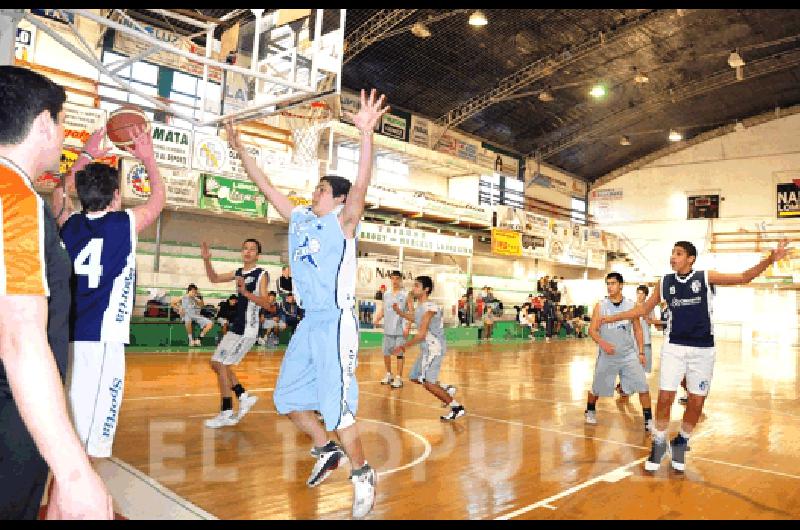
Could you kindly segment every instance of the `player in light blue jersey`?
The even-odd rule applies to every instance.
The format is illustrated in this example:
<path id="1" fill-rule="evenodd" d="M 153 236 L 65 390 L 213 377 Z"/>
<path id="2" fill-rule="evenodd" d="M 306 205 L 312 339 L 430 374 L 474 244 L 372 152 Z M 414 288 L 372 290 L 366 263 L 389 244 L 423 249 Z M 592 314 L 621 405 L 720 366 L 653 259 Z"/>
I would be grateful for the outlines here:
<path id="1" fill-rule="evenodd" d="M 337 176 L 323 176 L 313 192 L 311 206 L 294 206 L 287 196 L 275 188 L 247 151 L 231 124 L 227 124 L 228 141 L 241 157 L 244 168 L 282 218 L 289 223 L 289 249 L 294 291 L 298 296 L 305 313 L 288 345 L 274 392 L 274 400 L 278 413 L 287 415 L 296 426 L 312 438 L 317 461 L 307 482 L 308 487 L 316 487 L 337 467 L 346 454 L 352 466 L 351 480 L 354 486 L 353 517 L 362 517 L 373 510 L 377 472 L 366 462 L 355 418 L 358 401 L 358 387 L 355 377 L 359 340 L 355 304 L 356 238 L 372 170 L 374 128 L 388 108 L 383 106 L 385 96 L 377 97 L 374 88 L 369 97 L 361 90 L 361 106 L 358 114 L 346 113 L 360 131 L 361 139 L 358 172 L 354 183 Z M 327 438 L 326 429 L 335 430 L 344 449 Z M 317 419 L 314 410 L 320 410 L 324 420 L 324 428 Z"/>
<path id="2" fill-rule="evenodd" d="M 598 345 L 598 353 L 591 390 L 588 392 L 587 407 L 585 411 L 585 421 L 589 424 L 596 424 L 596 403 L 600 397 L 613 397 L 615 380 L 619 375 L 622 394 L 638 393 L 643 410 L 645 432 L 650 431 L 652 427 L 651 399 L 644 369 L 646 362 L 641 324 L 638 319 L 630 323 L 601 324 L 601 317 L 614 314 L 634 308 L 634 302 L 622 296 L 623 277 L 619 273 L 611 272 L 605 278 L 608 296 L 595 305 L 589 329 L 589 335 Z"/>
<path id="3" fill-rule="evenodd" d="M 415 383 L 422 384 L 424 388 L 446 405 L 450 407 L 450 413 L 439 418 L 446 421 L 451 421 L 463 416 L 466 412 L 463 406 L 453 398 L 452 393 L 448 391 L 448 386 L 439 384 L 439 373 L 442 361 L 446 352 L 446 341 L 444 333 L 442 309 L 429 298 L 434 286 L 432 279 L 425 275 L 416 277 L 412 290 L 412 295 L 417 302 L 417 307 L 414 313 L 402 311 L 398 304 L 394 302 L 393 309 L 404 318 L 416 324 L 417 330 L 415 336 L 403 345 L 396 346 L 392 351 L 396 356 L 415 344 L 420 343 L 420 353 L 408 378 Z"/>
<path id="4" fill-rule="evenodd" d="M 102 128 L 91 135 L 66 180 L 66 187 L 76 186 L 83 211 L 74 213 L 69 195 L 58 188 L 53 197 L 53 204 L 61 230 L 61 236 L 74 266 L 71 321 L 70 366 L 67 383 L 73 419 L 77 431 L 90 457 L 101 458 L 110 457 L 124 390 L 125 368 L 124 346 L 129 342 L 129 325 L 133 307 L 135 286 L 135 252 L 137 235 L 157 218 L 165 204 L 165 187 L 156 164 L 150 132 L 140 131 L 132 148 L 125 149 L 142 162 L 150 180 L 151 194 L 145 204 L 120 212 L 119 172 L 108 165 L 88 162 L 107 153 L 99 147 L 106 130 Z"/>
<path id="5" fill-rule="evenodd" d="M 393 375 L 391 369 L 391 358 L 393 350 L 405 342 L 404 335 L 405 320 L 392 307 L 395 303 L 406 311 L 412 311 L 411 298 L 403 288 L 402 281 L 402 273 L 396 270 L 389 273 L 392 287 L 391 291 L 384 293 L 381 307 L 377 311 L 373 322 L 377 324 L 385 318 L 384 326 L 383 349 L 384 362 L 386 370 L 386 375 L 380 384 L 390 385 L 394 388 L 402 387 L 402 378 L 404 363 L 404 355 L 402 351 L 393 354 L 397 357 L 397 375 Z"/>
<path id="6" fill-rule="evenodd" d="M 716 285 L 739 285 L 748 283 L 761 274 L 773 263 L 784 258 L 787 253 L 787 240 L 780 241 L 776 249 L 754 266 L 740 273 L 721 273 L 713 270 L 697 271 L 692 269 L 697 257 L 696 247 L 689 241 L 676 241 L 671 254 L 670 263 L 673 272 L 660 279 L 651 295 L 644 304 L 631 310 L 603 317 L 603 322 L 637 319 L 648 315 L 662 299 L 668 303 L 670 313 L 661 354 L 659 393 L 651 452 L 644 466 L 646 471 L 657 471 L 665 454 L 670 451 L 672 468 L 681 472 L 685 470 L 685 453 L 689 450 L 688 441 L 701 415 L 704 403 L 710 388 L 715 358 L 712 312 Z M 683 415 L 680 433 L 667 444 L 667 431 L 670 419 L 670 411 L 679 385 L 685 376 L 688 393 L 688 403 Z"/>

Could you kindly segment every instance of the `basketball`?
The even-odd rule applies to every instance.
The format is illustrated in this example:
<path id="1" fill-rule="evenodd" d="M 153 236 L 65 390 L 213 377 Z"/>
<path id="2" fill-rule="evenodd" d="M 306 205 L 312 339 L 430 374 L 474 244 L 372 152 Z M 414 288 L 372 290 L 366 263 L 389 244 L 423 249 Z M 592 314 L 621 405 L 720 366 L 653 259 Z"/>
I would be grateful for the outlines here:
<path id="1" fill-rule="evenodd" d="M 111 113 L 107 122 L 106 133 L 108 137 L 116 146 L 121 148 L 133 146 L 137 131 L 144 127 L 150 133 L 151 127 L 150 122 L 146 115 L 138 108 L 133 106 L 124 106 Z"/>

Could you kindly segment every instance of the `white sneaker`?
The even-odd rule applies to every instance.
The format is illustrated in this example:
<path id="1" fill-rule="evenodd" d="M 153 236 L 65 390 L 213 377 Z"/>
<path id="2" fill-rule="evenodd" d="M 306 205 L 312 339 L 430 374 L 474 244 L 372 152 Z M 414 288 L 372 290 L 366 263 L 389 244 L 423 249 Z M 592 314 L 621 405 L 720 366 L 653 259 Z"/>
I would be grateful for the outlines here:
<path id="1" fill-rule="evenodd" d="M 221 412 L 215 417 L 204 421 L 205 426 L 211 428 L 220 428 L 226 426 L 230 426 L 235 425 L 239 421 L 233 414 L 233 410 L 226 410 Z"/>
<path id="2" fill-rule="evenodd" d="M 592 411 L 586 410 L 585 413 L 585 421 L 587 424 L 596 425 L 597 423 L 596 415 L 596 411 Z"/>
<path id="3" fill-rule="evenodd" d="M 266 345 L 265 344 L 265 342 L 264 338 L 260 337 L 257 339 L 257 343 L 262 346 Z"/>
<path id="4" fill-rule="evenodd" d="M 401 378 L 398 376 L 399 377 L 395 377 L 391 384 L 392 389 L 393 388 L 400 388 L 403 386 L 403 382 Z"/>
<path id="5" fill-rule="evenodd" d="M 391 383 L 392 381 L 392 374 L 387 372 L 385 376 L 380 382 L 383 385 L 387 385 Z"/>
<path id="6" fill-rule="evenodd" d="M 466 412 L 462 404 L 451 408 L 450 413 L 444 416 L 440 416 L 440 419 L 446 421 L 452 421 L 466 414 Z"/>
<path id="7" fill-rule="evenodd" d="M 354 495 L 352 511 L 353 518 L 361 518 L 367 515 L 373 508 L 375 503 L 375 499 L 377 476 L 375 470 L 367 465 L 368 469 L 357 476 L 352 474 L 350 478 L 354 486 Z"/>
<path id="8" fill-rule="evenodd" d="M 252 396 L 245 392 L 240 396 L 239 403 L 239 408 L 238 413 L 236 417 L 237 421 L 241 420 L 258 400 L 258 396 Z"/>

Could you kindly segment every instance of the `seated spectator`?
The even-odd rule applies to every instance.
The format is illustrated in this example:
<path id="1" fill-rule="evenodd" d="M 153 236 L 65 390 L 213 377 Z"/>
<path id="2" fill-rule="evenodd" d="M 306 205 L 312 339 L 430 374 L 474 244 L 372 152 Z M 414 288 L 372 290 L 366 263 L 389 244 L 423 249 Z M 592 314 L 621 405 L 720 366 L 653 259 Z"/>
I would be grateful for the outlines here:
<path id="1" fill-rule="evenodd" d="M 278 277 L 276 281 L 277 294 L 280 294 L 282 301 L 289 293 L 293 292 L 293 286 L 292 279 L 290 275 L 290 270 L 288 266 L 283 266 L 282 269 L 281 276 Z"/>
<path id="2" fill-rule="evenodd" d="M 235 295 L 230 295 L 228 299 L 222 301 L 218 304 L 217 319 L 218 323 L 221 325 L 221 331 L 218 337 L 219 339 L 227 333 L 230 320 L 234 317 L 236 309 L 236 305 L 238 301 L 238 297 Z"/>
<path id="3" fill-rule="evenodd" d="M 289 293 L 284 301 L 280 304 L 280 312 L 285 325 L 293 334 L 302 317 L 302 310 L 296 302 L 293 294 Z"/>
<path id="4" fill-rule="evenodd" d="M 267 306 L 261 309 L 260 315 L 262 335 L 258 340 L 259 345 L 276 346 L 279 344 L 279 331 L 286 328 L 286 324 L 281 318 L 280 309 L 276 301 L 276 291 L 270 291 L 267 296 L 268 299 Z"/>
<path id="5" fill-rule="evenodd" d="M 532 341 L 534 338 L 534 330 L 536 329 L 537 323 L 536 315 L 531 305 L 526 302 L 520 310 L 519 317 L 519 321 L 520 325 L 530 327 L 530 332 L 529 337 Z"/>
<path id="6" fill-rule="evenodd" d="M 189 284 L 187 287 L 187 292 L 177 301 L 173 303 L 173 308 L 181 317 L 185 325 L 189 342 L 189 346 L 201 346 L 201 340 L 213 326 L 213 321 L 201 315 L 200 311 L 203 306 L 201 297 L 196 284 Z M 194 339 L 193 326 L 195 322 L 202 328 L 198 339 Z"/>

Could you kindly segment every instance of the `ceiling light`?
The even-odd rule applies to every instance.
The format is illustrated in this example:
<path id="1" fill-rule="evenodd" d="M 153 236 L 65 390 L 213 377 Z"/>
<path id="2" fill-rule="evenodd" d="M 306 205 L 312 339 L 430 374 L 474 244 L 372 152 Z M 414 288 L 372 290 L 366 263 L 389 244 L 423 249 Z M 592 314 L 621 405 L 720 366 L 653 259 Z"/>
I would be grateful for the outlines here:
<path id="1" fill-rule="evenodd" d="M 420 38 L 427 38 L 431 36 L 431 32 L 423 22 L 417 22 L 412 25 L 411 30 L 412 34 Z"/>
<path id="2" fill-rule="evenodd" d="M 599 84 L 597 84 L 592 87 L 589 93 L 592 97 L 599 98 L 604 97 L 606 94 L 606 89 L 603 85 Z"/>
<path id="3" fill-rule="evenodd" d="M 677 131 L 673 129 L 671 129 L 669 133 L 668 139 L 673 142 L 681 141 L 683 138 L 682 134 Z"/>
<path id="4" fill-rule="evenodd" d="M 638 72 L 634 77 L 634 78 L 635 83 L 642 84 L 647 83 L 649 82 L 649 78 L 646 73 L 642 72 Z"/>
<path id="5" fill-rule="evenodd" d="M 630 137 L 622 135 L 620 139 L 620 145 L 624 146 L 628 146 L 632 144 L 631 143 L 629 138 Z"/>
<path id="6" fill-rule="evenodd" d="M 737 51 L 732 51 L 728 59 L 728 63 L 731 68 L 741 67 L 745 65 L 744 61 Z"/>
<path id="7" fill-rule="evenodd" d="M 538 98 L 540 101 L 545 102 L 549 102 L 554 100 L 554 98 L 551 92 L 547 90 L 544 90 L 539 93 Z"/>
<path id="8" fill-rule="evenodd" d="M 488 21 L 486 17 L 483 12 L 479 10 L 475 10 L 469 17 L 469 24 L 475 26 L 484 26 L 488 24 Z"/>

